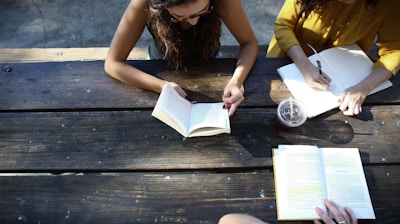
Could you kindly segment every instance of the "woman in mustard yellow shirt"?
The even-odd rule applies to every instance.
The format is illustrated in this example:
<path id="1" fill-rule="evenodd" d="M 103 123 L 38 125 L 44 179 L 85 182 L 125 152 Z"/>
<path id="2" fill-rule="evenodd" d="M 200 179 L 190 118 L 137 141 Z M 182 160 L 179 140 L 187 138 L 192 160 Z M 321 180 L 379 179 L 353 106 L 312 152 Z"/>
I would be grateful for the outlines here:
<path id="1" fill-rule="evenodd" d="M 367 53 L 375 40 L 379 50 L 379 58 L 374 64 L 373 70 L 366 79 L 343 92 L 340 99 L 341 104 L 339 108 L 346 115 L 358 115 L 362 110 L 361 106 L 369 92 L 377 86 L 390 78 L 399 71 L 400 63 L 400 0 L 286 0 L 275 22 L 274 35 L 268 48 L 267 57 L 290 57 L 303 74 L 308 84 L 312 87 L 323 89 L 327 89 L 331 80 L 326 74 L 320 75 L 318 69 L 308 60 L 307 56 L 312 55 L 312 50 L 307 46 L 308 42 L 318 51 L 337 46 L 356 43 Z"/>

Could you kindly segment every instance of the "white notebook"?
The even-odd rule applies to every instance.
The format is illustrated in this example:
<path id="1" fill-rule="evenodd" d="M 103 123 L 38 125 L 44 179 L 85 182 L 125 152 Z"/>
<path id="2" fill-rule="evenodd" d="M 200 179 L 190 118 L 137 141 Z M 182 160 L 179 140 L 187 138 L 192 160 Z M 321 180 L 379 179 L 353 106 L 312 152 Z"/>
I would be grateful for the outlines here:
<path id="1" fill-rule="evenodd" d="M 331 48 L 312 55 L 309 58 L 312 63 L 317 66 L 318 59 L 321 63 L 322 71 L 328 75 L 331 79 L 331 83 L 329 89 L 325 91 L 312 89 L 307 83 L 303 75 L 294 63 L 283 66 L 277 69 L 277 70 L 283 81 L 293 96 L 304 104 L 307 110 L 308 117 L 314 117 L 325 112 L 338 107 L 340 94 L 346 89 L 357 84 L 368 76 L 371 72 L 373 68 L 373 62 L 357 44 Z M 369 93 L 372 94 L 392 86 L 390 80 L 386 81 Z"/>

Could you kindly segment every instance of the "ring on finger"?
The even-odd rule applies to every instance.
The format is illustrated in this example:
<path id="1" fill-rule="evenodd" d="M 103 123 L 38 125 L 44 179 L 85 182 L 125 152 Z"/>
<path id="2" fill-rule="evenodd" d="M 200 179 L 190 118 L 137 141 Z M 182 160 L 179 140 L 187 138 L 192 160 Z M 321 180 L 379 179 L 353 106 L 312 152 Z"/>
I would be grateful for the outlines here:
<path id="1" fill-rule="evenodd" d="M 344 220 L 339 222 L 337 223 L 339 224 L 346 224 L 346 221 Z"/>

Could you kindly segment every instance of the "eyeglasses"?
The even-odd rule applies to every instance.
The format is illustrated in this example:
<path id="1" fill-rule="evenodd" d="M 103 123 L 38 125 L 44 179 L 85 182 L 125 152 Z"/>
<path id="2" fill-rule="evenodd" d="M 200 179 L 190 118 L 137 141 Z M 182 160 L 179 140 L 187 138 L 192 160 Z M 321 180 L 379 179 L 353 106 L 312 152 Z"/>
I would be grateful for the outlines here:
<path id="1" fill-rule="evenodd" d="M 210 4 L 207 10 L 207 11 L 196 14 L 191 15 L 187 17 L 179 19 L 174 17 L 170 12 L 171 18 L 171 22 L 176 23 L 186 22 L 191 19 L 193 19 L 199 17 L 205 16 L 211 13 L 214 7 Z"/>

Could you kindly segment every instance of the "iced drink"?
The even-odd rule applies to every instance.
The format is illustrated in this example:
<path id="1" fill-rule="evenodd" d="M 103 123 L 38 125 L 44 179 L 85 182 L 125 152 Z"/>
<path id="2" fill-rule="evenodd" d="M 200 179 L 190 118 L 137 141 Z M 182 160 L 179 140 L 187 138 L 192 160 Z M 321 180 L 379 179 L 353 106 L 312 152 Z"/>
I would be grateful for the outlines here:
<path id="1" fill-rule="evenodd" d="M 307 114 L 304 106 L 301 102 L 297 100 L 292 98 L 288 98 L 280 102 L 277 109 L 277 119 L 282 129 L 283 128 L 291 128 L 300 126 L 305 122 L 307 118 Z"/>

